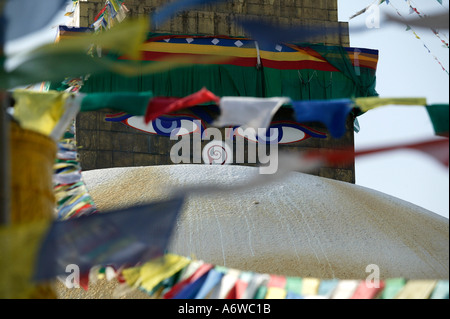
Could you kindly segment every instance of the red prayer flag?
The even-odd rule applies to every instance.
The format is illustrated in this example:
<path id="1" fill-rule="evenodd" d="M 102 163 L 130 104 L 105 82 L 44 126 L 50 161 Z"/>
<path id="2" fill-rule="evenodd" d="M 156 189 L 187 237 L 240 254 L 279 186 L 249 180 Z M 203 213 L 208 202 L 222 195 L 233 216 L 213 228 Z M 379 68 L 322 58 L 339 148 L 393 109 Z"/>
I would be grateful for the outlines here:
<path id="1" fill-rule="evenodd" d="M 440 163 L 448 167 L 449 165 L 449 139 L 441 139 L 437 140 L 433 139 L 427 141 L 409 144 L 404 144 L 393 146 L 383 147 L 364 150 L 356 151 L 352 149 L 336 150 L 326 150 L 312 151 L 307 154 L 307 157 L 311 159 L 324 159 L 330 164 L 341 164 L 353 162 L 355 157 L 384 152 L 403 149 L 409 149 L 419 151 L 431 156 Z"/>
<path id="2" fill-rule="evenodd" d="M 208 102 L 213 102 L 218 103 L 221 99 L 215 95 L 211 92 L 205 88 L 203 88 L 197 92 L 187 96 L 183 98 L 169 97 L 155 97 L 150 99 L 146 112 L 144 120 L 146 124 L 164 114 L 176 111 L 185 108 L 191 107 L 200 104 Z"/>
<path id="3" fill-rule="evenodd" d="M 94 19 L 94 21 L 97 21 L 101 14 L 103 14 L 107 7 L 107 5 L 105 5 L 102 10 L 98 13 Z"/>
<path id="4" fill-rule="evenodd" d="M 384 281 L 380 281 L 379 283 L 379 287 L 368 287 L 367 283 L 364 281 L 362 281 L 350 299 L 372 299 L 376 298 L 377 294 L 384 289 Z"/>
<path id="5" fill-rule="evenodd" d="M 275 287 L 284 289 L 286 285 L 287 280 L 286 277 L 274 275 L 270 275 L 270 278 L 268 283 L 267 284 L 268 287 Z"/>
<path id="6" fill-rule="evenodd" d="M 88 290 L 89 282 L 89 271 L 81 274 L 80 273 L 79 284 L 86 292 Z"/>
<path id="7" fill-rule="evenodd" d="M 235 299 L 242 299 L 242 295 L 243 296 L 248 285 L 248 283 L 240 279 L 238 279 L 235 284 Z"/>
<path id="8" fill-rule="evenodd" d="M 237 288 L 235 284 L 230 290 L 226 296 L 225 299 L 238 299 L 237 296 L 237 292 L 236 290 Z"/>

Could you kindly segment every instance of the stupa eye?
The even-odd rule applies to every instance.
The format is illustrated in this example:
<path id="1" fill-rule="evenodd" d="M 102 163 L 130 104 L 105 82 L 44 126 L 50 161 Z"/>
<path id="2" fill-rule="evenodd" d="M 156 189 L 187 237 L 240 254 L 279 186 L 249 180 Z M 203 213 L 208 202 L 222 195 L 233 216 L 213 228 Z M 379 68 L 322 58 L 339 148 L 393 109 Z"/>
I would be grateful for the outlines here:
<path id="1" fill-rule="evenodd" d="M 311 137 L 310 135 L 297 128 L 286 126 L 282 126 L 278 129 L 281 133 L 281 137 L 280 135 L 278 144 L 286 144 L 298 142 L 307 139 Z"/>
<path id="2" fill-rule="evenodd" d="M 178 118 L 177 123 L 178 124 L 176 129 L 174 129 L 173 134 L 175 134 L 178 136 L 186 135 L 191 134 L 195 132 L 201 132 L 201 123 L 197 121 L 189 119 L 179 119 Z"/>
<path id="3" fill-rule="evenodd" d="M 271 144 L 271 143 L 286 144 L 294 143 L 302 141 L 307 139 L 311 137 L 322 138 L 326 138 L 326 134 L 309 128 L 294 122 L 276 122 L 271 125 L 267 131 L 265 135 L 257 136 L 257 132 L 251 129 L 244 130 L 240 127 L 234 128 L 234 137 L 238 136 L 252 142 Z"/>
<path id="4" fill-rule="evenodd" d="M 274 127 L 270 126 L 269 129 L 266 130 L 265 134 L 258 135 L 258 143 L 264 143 L 268 144 L 279 143 L 280 141 L 280 137 L 282 137 L 283 133 L 283 128 L 281 127 Z M 260 133 L 262 132 L 257 132 Z"/>
<path id="5" fill-rule="evenodd" d="M 195 132 L 202 132 L 202 126 L 201 121 L 197 118 L 186 115 L 184 116 L 163 116 L 156 119 L 146 124 L 142 116 L 133 116 L 129 118 L 124 121 L 125 124 L 139 130 L 152 134 L 167 136 L 171 136 L 172 133 L 178 136 L 191 134 Z"/>

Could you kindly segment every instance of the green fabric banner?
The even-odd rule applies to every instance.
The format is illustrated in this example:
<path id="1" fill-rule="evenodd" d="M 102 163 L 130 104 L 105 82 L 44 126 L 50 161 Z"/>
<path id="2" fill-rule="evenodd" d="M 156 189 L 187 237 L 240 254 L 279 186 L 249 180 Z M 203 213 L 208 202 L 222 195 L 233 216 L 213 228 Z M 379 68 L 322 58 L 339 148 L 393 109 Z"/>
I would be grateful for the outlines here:
<path id="1" fill-rule="evenodd" d="M 92 75 L 85 83 L 81 91 L 85 93 L 98 92 L 109 92 L 126 91 L 131 92 L 152 91 L 155 96 L 165 96 L 182 97 L 192 94 L 205 87 L 218 96 L 239 96 L 264 97 L 287 96 L 294 100 L 325 99 L 348 98 L 364 96 L 376 96 L 375 85 L 375 76 L 369 69 L 362 69 L 359 78 L 360 85 L 356 83 L 344 73 L 313 70 L 282 70 L 267 68 L 258 69 L 254 67 L 245 67 L 229 65 L 192 65 L 159 73 L 128 77 L 110 73 Z M 59 83 L 55 88 L 60 87 Z"/>
<path id="2" fill-rule="evenodd" d="M 244 66 L 231 63 L 216 63 L 179 65 L 156 72 L 149 73 L 144 70 L 153 64 L 163 63 L 159 61 L 133 61 L 142 64 L 142 73 L 135 76 L 125 76 L 111 72 L 100 74 L 93 74 L 82 87 L 81 92 L 87 93 L 96 92 L 116 92 L 121 91 L 132 92 L 151 91 L 156 96 L 184 97 L 194 93 L 204 87 L 220 97 L 225 96 L 269 97 L 284 96 L 296 100 L 351 98 L 357 97 L 378 96 L 375 88 L 377 55 L 373 52 L 371 56 L 373 67 L 355 67 L 351 61 L 356 55 L 349 53 L 359 49 L 313 44 L 294 44 L 291 46 L 299 48 L 299 59 L 305 59 L 305 55 L 300 53 L 306 50 L 311 53 L 311 61 L 322 61 L 330 67 L 326 71 L 320 67 L 316 68 L 312 65 L 305 68 L 283 68 L 269 67 L 262 65 L 256 67 L 256 58 L 254 66 Z M 158 37 L 171 35 L 150 33 L 148 37 L 157 41 Z M 53 89 L 59 89 L 60 83 L 54 83 Z M 204 46 L 204 54 L 208 54 L 208 46 Z M 242 51 L 232 51 L 239 55 Z M 227 51 L 230 47 L 223 46 Z M 182 51 L 175 54 L 184 54 Z"/>

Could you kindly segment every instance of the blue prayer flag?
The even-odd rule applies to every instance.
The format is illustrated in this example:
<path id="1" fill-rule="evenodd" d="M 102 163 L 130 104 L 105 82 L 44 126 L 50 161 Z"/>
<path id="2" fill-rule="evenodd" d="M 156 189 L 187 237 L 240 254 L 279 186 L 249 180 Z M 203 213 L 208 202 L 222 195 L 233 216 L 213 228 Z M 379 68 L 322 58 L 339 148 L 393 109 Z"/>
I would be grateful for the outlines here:
<path id="1" fill-rule="evenodd" d="M 326 126 L 332 136 L 336 138 L 340 138 L 345 134 L 347 117 L 353 107 L 353 102 L 349 99 L 337 99 L 333 100 L 316 100 L 292 101 L 292 105 L 295 113 L 296 119 L 299 123 L 310 122 L 320 122 Z"/>
<path id="2" fill-rule="evenodd" d="M 65 274 L 67 265 L 75 265 L 79 267 L 81 273 L 85 273 L 95 266 L 113 266 L 119 268 L 125 265 L 133 266 L 140 262 L 144 262 L 163 255 L 167 247 L 178 216 L 185 198 L 181 197 L 170 200 L 163 201 L 80 217 L 62 221 L 53 222 L 43 242 L 37 258 L 37 264 L 34 279 L 39 280 L 49 279 Z"/>
<path id="3" fill-rule="evenodd" d="M 38 31 L 47 25 L 56 17 L 57 13 L 67 5 L 67 0 L 47 0 L 43 1 L 31 0 L 8 0 L 4 5 L 3 12 L 0 12 L 0 34 L 4 34 L 4 41 L 10 41 L 29 34 Z"/>

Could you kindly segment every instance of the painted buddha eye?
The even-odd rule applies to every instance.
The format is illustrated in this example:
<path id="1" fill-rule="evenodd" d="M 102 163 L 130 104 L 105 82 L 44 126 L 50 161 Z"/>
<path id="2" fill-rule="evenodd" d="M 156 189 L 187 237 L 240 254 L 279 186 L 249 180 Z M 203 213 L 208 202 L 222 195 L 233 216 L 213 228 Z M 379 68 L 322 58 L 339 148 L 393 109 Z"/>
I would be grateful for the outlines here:
<path id="1" fill-rule="evenodd" d="M 280 143 L 280 139 L 283 135 L 283 128 L 281 127 L 276 127 L 270 126 L 267 130 L 260 130 L 258 132 L 258 142 L 261 143 L 271 144 Z M 265 131 L 265 135 L 264 132 L 264 131 Z"/>
<path id="2" fill-rule="evenodd" d="M 280 127 L 283 133 L 279 141 L 279 144 L 286 144 L 298 142 L 306 139 L 310 137 L 309 135 L 305 134 L 302 130 L 295 128 L 287 126 L 283 127 Z"/>
<path id="3" fill-rule="evenodd" d="M 202 128 L 201 123 L 196 120 L 180 119 L 179 120 L 179 125 L 176 129 L 176 132 L 173 132 L 178 136 L 187 135 L 196 132 L 201 132 Z"/>
<path id="4" fill-rule="evenodd" d="M 180 116 L 163 116 L 156 119 L 146 124 L 142 116 L 133 116 L 128 118 L 123 121 L 126 125 L 147 133 L 160 135 L 165 136 L 171 136 L 171 134 L 175 134 L 177 136 L 187 135 L 196 132 L 200 132 L 204 130 L 201 120 L 195 117 L 190 116 L 186 115 Z"/>
<path id="5" fill-rule="evenodd" d="M 256 131 L 252 129 L 247 129 L 245 130 L 241 127 L 234 127 L 233 130 L 233 134 L 234 136 L 238 136 L 248 140 L 248 141 L 257 142 L 258 140 L 256 135 Z"/>
<path id="6" fill-rule="evenodd" d="M 309 128 L 294 122 L 284 122 L 273 122 L 269 128 L 264 135 L 258 136 L 256 131 L 251 129 L 244 130 L 240 127 L 234 127 L 234 136 L 238 136 L 246 139 L 249 141 L 270 144 L 270 143 L 287 144 L 299 142 L 307 139 L 311 137 L 326 138 L 326 134 Z"/>
<path id="7" fill-rule="evenodd" d="M 169 121 L 164 120 L 166 119 L 157 118 L 151 123 L 153 127 L 157 134 L 164 135 L 169 135 L 176 129 L 179 131 L 181 128 L 177 120 Z"/>

